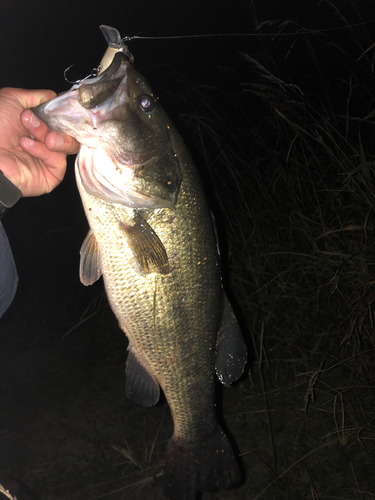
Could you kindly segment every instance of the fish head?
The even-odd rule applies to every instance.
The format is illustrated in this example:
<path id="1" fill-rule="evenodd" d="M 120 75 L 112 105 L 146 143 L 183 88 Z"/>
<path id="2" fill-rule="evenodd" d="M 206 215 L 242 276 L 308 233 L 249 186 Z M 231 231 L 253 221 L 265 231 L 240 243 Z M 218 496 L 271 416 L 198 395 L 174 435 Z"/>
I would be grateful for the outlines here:
<path id="1" fill-rule="evenodd" d="M 132 208 L 169 208 L 175 205 L 181 181 L 181 176 L 178 156 L 174 150 L 171 135 L 172 125 L 159 103 L 146 79 L 134 69 L 131 58 L 120 49 L 115 54 L 109 66 L 95 78 L 88 78 L 73 86 L 72 89 L 37 107 L 32 110 L 52 129 L 64 132 L 76 138 L 81 145 L 78 161 L 78 167 L 83 186 L 88 193 L 112 203 L 119 203 Z"/>

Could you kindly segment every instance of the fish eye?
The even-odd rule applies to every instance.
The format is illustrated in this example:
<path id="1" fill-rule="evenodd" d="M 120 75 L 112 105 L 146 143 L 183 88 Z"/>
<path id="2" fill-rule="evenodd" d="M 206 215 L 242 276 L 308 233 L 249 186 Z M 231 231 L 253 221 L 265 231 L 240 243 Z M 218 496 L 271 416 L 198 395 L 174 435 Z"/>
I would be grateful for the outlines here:
<path id="1" fill-rule="evenodd" d="M 147 113 L 152 113 L 155 109 L 155 102 L 153 98 L 149 95 L 145 94 L 140 96 L 139 101 L 139 102 L 141 109 Z"/>

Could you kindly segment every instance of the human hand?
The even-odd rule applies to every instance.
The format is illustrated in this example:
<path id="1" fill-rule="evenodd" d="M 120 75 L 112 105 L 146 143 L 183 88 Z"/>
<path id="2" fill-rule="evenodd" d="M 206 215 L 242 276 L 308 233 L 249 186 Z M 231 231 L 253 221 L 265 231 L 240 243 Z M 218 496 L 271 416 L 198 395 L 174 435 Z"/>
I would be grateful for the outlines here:
<path id="1" fill-rule="evenodd" d="M 51 131 L 29 108 L 34 107 L 56 96 L 55 92 L 48 90 L 30 90 L 14 88 L 2 88 L 0 92 L 0 169 L 9 180 L 21 191 L 23 196 L 37 196 L 52 191 L 63 179 L 66 169 L 66 155 L 77 153 L 79 149 L 79 143 L 73 138 L 62 132 Z"/>

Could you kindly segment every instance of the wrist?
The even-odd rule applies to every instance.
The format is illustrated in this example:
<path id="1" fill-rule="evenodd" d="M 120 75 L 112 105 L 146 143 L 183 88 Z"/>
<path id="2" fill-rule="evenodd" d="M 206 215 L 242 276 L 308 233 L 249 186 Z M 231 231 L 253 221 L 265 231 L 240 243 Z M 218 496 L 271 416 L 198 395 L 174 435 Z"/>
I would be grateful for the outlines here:
<path id="1" fill-rule="evenodd" d="M 16 202 L 21 198 L 22 194 L 20 190 L 8 179 L 4 175 L 0 169 L 0 220 L 9 208 L 13 207 Z"/>

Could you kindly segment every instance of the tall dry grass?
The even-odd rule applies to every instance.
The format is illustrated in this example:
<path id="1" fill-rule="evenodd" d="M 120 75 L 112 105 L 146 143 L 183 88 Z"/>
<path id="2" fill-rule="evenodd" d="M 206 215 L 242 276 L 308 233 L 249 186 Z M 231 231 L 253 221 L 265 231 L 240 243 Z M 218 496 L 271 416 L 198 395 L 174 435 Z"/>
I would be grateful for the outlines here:
<path id="1" fill-rule="evenodd" d="M 237 87 L 233 90 L 209 87 L 190 88 L 186 95 L 186 111 L 182 116 L 195 139 L 208 167 L 223 238 L 222 246 L 229 269 L 225 276 L 244 318 L 254 352 L 254 361 L 250 368 L 250 377 L 233 421 L 238 423 L 238 414 L 248 415 L 241 421 L 251 434 L 264 435 L 253 420 L 255 410 L 264 412 L 265 442 L 258 459 L 266 464 L 269 481 L 256 480 L 256 495 L 244 487 L 239 498 L 373 498 L 375 494 L 374 466 L 375 414 L 375 340 L 374 317 L 375 289 L 375 188 L 374 179 L 375 89 L 374 66 L 375 44 L 368 25 L 351 26 L 363 21 L 356 2 L 347 3 L 339 8 L 332 2 L 322 2 L 340 29 L 327 32 L 310 32 L 290 22 L 258 24 L 259 33 L 278 30 L 280 34 L 295 33 L 294 37 L 262 38 L 256 55 L 243 53 Z M 250 482 L 258 463 L 250 460 L 245 443 L 240 443 Z M 248 447 L 253 450 L 257 443 L 249 436 Z"/>

